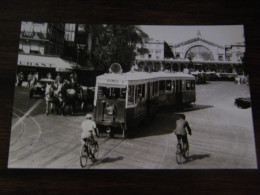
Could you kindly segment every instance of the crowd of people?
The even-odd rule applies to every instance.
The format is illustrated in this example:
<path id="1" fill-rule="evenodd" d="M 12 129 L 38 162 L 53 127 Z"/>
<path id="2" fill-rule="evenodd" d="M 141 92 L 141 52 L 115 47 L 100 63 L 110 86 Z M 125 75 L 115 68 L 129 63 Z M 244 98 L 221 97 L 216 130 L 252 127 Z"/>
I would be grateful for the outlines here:
<path id="1" fill-rule="evenodd" d="M 55 78 L 55 80 L 51 73 L 47 73 L 46 76 L 42 76 L 40 77 L 38 72 L 32 73 L 31 72 L 26 75 L 22 72 L 22 71 L 18 73 L 16 77 L 16 86 L 23 86 L 24 83 L 26 87 L 33 87 L 39 79 L 44 79 L 42 78 L 50 79 L 54 79 L 55 81 L 55 83 L 69 82 L 73 83 L 77 83 L 78 78 L 76 73 L 75 72 L 70 74 L 68 78 L 64 77 L 64 79 L 58 72 L 57 74 Z"/>
<path id="2" fill-rule="evenodd" d="M 28 87 L 32 87 L 35 83 L 35 82 L 39 80 L 39 74 L 38 72 L 32 73 L 34 74 L 30 73 L 28 74 L 26 78 L 24 74 L 22 71 L 18 73 L 16 79 L 16 85 L 18 86 L 22 86 L 23 82 L 27 81 L 25 82 L 27 82 L 26 86 Z"/>

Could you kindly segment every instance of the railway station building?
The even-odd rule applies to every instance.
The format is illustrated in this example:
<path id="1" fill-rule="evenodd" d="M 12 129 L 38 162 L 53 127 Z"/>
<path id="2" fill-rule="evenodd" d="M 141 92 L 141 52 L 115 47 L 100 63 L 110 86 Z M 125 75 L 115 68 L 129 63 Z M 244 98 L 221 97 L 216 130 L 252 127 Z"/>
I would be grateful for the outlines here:
<path id="1" fill-rule="evenodd" d="M 152 41 L 148 42 L 143 45 L 144 48 L 148 49 L 149 53 L 142 55 L 138 55 L 136 58 L 136 62 L 139 68 L 143 68 L 144 66 L 148 66 L 151 70 L 156 71 L 163 69 L 168 69 L 172 71 L 182 71 L 186 68 L 191 71 L 210 72 L 222 73 L 237 74 L 243 74 L 243 59 L 245 52 L 245 43 L 238 43 L 230 45 L 219 45 L 210 41 L 211 40 L 205 40 L 201 35 L 200 31 L 198 31 L 197 36 L 189 40 L 175 44 L 168 44 L 173 54 L 171 57 L 167 56 L 165 51 L 166 49 L 165 42 L 157 41 Z M 140 49 L 141 45 L 138 46 Z"/>

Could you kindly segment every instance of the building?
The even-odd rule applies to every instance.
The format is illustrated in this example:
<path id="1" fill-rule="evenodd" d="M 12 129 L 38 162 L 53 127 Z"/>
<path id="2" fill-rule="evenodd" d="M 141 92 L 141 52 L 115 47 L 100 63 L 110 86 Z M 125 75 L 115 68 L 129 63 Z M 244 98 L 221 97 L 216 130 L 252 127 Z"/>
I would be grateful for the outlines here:
<path id="1" fill-rule="evenodd" d="M 61 56 L 63 55 L 64 39 L 64 24 L 60 23 L 42 23 L 26 22 L 22 22 L 21 25 L 20 39 L 19 46 L 19 53 L 30 54 L 48 55 Z"/>
<path id="2" fill-rule="evenodd" d="M 165 46 L 163 42 L 157 41 L 152 41 L 144 44 L 143 47 L 149 50 L 148 54 L 142 55 L 137 55 L 136 59 L 138 64 L 141 68 L 147 65 L 153 70 L 169 69 L 173 71 L 183 71 L 183 69 L 188 68 L 192 71 L 200 71 L 209 72 L 211 71 L 223 73 L 237 73 L 241 74 L 242 66 L 242 59 L 244 55 L 245 51 L 245 43 L 240 43 L 224 46 L 220 45 L 204 39 L 198 30 L 197 36 L 189 40 L 175 44 L 169 44 L 170 47 L 173 53 L 173 58 L 166 58 L 164 55 Z M 140 44 L 137 48 L 141 48 Z"/>
<path id="3" fill-rule="evenodd" d="M 243 56 L 244 58 L 245 48 L 245 44 L 243 43 L 236 43 L 238 44 L 227 45 L 225 48 L 226 52 L 225 54 L 226 56 L 226 60 L 229 61 L 235 61 L 242 62 Z"/>
<path id="4" fill-rule="evenodd" d="M 156 60 L 163 60 L 164 58 L 164 43 L 160 41 L 156 40 L 157 41 L 152 40 L 152 41 L 143 44 L 143 45 L 139 44 L 138 43 L 137 48 L 141 49 L 142 47 L 148 49 L 149 53 L 143 54 L 144 55 L 139 55 L 135 58 L 139 60 L 145 59 Z"/>
<path id="5" fill-rule="evenodd" d="M 64 48 L 65 38 L 72 42 L 73 34 L 65 33 L 65 24 L 61 23 L 39 23 L 29 21 L 21 22 L 20 40 L 19 45 L 19 51 L 17 64 L 18 68 L 17 73 L 23 72 L 26 78 L 29 73 L 33 73 L 38 72 L 39 78 L 44 77 L 50 72 L 54 78 L 58 72 L 65 73 L 72 72 L 74 68 L 78 66 L 75 62 L 68 60 L 63 59 L 64 53 Z M 69 25 L 68 29 L 72 29 Z"/>
<path id="6" fill-rule="evenodd" d="M 71 44 L 74 44 L 75 42 L 76 26 L 77 28 L 76 24 L 68 23 L 66 23 L 65 26 L 65 33 L 64 37 L 65 41 L 66 41 Z"/>

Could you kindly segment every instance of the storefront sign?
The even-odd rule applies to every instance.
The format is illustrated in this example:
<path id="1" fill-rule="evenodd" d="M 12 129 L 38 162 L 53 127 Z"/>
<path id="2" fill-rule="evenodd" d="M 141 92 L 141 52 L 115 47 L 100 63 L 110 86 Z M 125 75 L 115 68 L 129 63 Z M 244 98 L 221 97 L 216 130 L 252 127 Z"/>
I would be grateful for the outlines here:
<path id="1" fill-rule="evenodd" d="M 56 66 L 53 64 L 44 63 L 36 62 L 32 62 L 24 61 L 20 61 L 19 60 L 18 65 L 31 66 L 38 67 L 53 68 Z"/>

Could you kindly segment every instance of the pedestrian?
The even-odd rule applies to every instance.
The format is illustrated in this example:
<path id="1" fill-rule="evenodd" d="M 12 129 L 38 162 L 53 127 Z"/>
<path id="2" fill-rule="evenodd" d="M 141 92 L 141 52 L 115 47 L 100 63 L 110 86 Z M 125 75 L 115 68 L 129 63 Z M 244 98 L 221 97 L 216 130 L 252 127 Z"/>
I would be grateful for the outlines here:
<path id="1" fill-rule="evenodd" d="M 28 81 L 27 86 L 27 87 L 31 87 L 32 74 L 30 72 L 27 76 L 27 83 Z"/>
<path id="2" fill-rule="evenodd" d="M 181 114 L 179 119 L 176 122 L 176 129 L 174 131 L 175 134 L 179 143 L 180 143 L 182 139 L 182 143 L 184 144 L 187 144 L 187 149 L 189 148 L 189 144 L 187 136 L 187 130 L 190 136 L 191 135 L 192 135 L 191 129 L 188 122 L 185 119 L 185 115 L 183 114 Z"/>
<path id="3" fill-rule="evenodd" d="M 55 79 L 55 83 L 60 84 L 62 83 L 62 79 L 59 73 L 58 73 Z"/>
<path id="4" fill-rule="evenodd" d="M 24 76 L 23 72 L 20 72 L 18 75 L 18 86 L 22 86 L 23 80 L 24 80 Z"/>
<path id="5" fill-rule="evenodd" d="M 48 79 L 52 79 L 52 77 L 51 73 L 48 73 L 47 76 Z"/>
<path id="6" fill-rule="evenodd" d="M 37 71 L 34 75 L 34 77 L 36 80 L 37 82 L 39 79 L 39 73 Z"/>
<path id="7" fill-rule="evenodd" d="M 78 77 L 76 72 L 74 72 L 74 76 L 73 74 L 75 82 L 78 82 Z"/>

